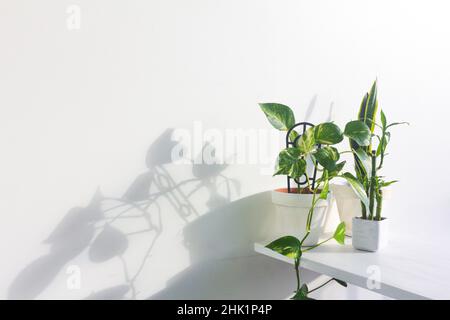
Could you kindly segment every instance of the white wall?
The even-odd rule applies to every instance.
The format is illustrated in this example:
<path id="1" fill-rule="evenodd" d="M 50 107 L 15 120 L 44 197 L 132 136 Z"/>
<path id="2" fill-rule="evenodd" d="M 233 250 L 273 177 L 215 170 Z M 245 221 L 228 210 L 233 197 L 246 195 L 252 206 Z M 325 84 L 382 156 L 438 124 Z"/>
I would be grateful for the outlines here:
<path id="1" fill-rule="evenodd" d="M 229 284 L 216 297 L 231 297 L 242 291 L 247 298 L 284 298 L 291 293 L 292 279 L 285 266 L 263 258 L 227 260 L 218 268 L 216 259 L 249 255 L 249 246 L 258 229 L 250 222 L 261 205 L 271 206 L 267 194 L 261 194 L 237 204 L 242 216 L 236 216 L 236 204 L 222 205 L 281 185 L 284 180 L 261 174 L 262 164 L 233 165 L 226 168 L 167 164 L 161 165 L 171 137 L 163 133 L 170 128 L 192 129 L 197 120 L 207 129 L 268 129 L 268 123 L 256 105 L 262 101 L 278 101 L 294 107 L 299 121 L 307 117 L 314 122 L 326 120 L 333 104 L 333 119 L 340 124 L 354 118 L 362 96 L 377 76 L 379 81 L 379 103 L 391 121 L 409 121 L 412 126 L 395 129 L 385 172 L 388 176 L 401 181 L 396 187 L 389 214 L 396 233 L 414 237 L 447 238 L 449 191 L 446 181 L 450 176 L 447 169 L 450 71 L 450 26 L 447 1 L 282 1 L 194 0 L 108 1 L 104 0 L 42 1 L 3 0 L 0 4 L 0 143 L 1 147 L 0 168 L 0 249 L 1 254 L 0 297 L 81 298 L 110 287 L 115 294 L 138 298 L 179 296 L 182 289 L 169 291 L 175 283 L 186 289 L 203 283 L 205 296 L 211 292 L 208 282 L 218 278 Z M 137 176 L 148 173 L 130 193 L 136 197 L 147 182 L 155 193 L 171 178 L 175 183 L 188 180 L 181 190 L 154 200 L 149 209 L 153 230 L 125 237 L 119 235 L 149 228 L 147 219 L 140 217 L 114 221 L 121 233 L 108 232 L 95 251 L 89 243 L 103 226 L 99 218 L 82 214 L 103 211 L 113 206 L 112 202 L 94 200 L 88 209 L 72 208 L 88 206 L 99 188 L 103 196 L 121 198 Z M 81 8 L 81 29 L 68 31 L 66 8 L 73 3 Z M 67 266 L 80 266 L 82 283 L 80 290 L 68 290 Z M 121 287 L 137 273 L 132 290 Z M 200 190 L 187 200 L 183 198 L 198 186 Z M 127 215 L 140 215 L 139 210 L 131 210 Z M 177 209 L 176 199 L 181 199 L 182 209 Z M 194 275 L 197 282 L 184 284 Z M 255 277 L 243 283 L 249 273 Z M 227 193 L 226 180 L 232 185 Z M 59 223 L 61 232 L 53 232 Z"/>

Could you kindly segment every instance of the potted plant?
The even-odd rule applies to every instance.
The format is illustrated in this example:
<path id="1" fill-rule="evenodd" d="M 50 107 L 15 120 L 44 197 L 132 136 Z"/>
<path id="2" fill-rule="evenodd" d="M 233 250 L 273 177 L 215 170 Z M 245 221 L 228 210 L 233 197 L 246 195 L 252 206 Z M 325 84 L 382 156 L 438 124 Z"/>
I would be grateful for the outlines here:
<path id="1" fill-rule="evenodd" d="M 346 213 L 340 212 L 341 219 L 347 222 L 351 214 L 352 224 L 352 244 L 357 249 L 368 251 L 376 251 L 385 246 L 388 241 L 388 222 L 387 218 L 382 216 L 382 212 L 384 199 L 389 196 L 389 192 L 386 188 L 397 181 L 386 181 L 379 173 L 383 167 L 386 155 L 386 150 L 391 138 L 391 134 L 388 130 L 392 127 L 407 122 L 399 122 L 388 124 L 385 113 L 381 110 L 380 112 L 381 124 L 377 124 L 375 120 L 378 104 L 376 96 L 377 94 L 376 82 L 374 82 L 371 90 L 364 98 L 361 106 L 359 115 L 361 120 L 368 124 L 371 132 L 370 141 L 369 145 L 361 145 L 352 139 L 350 143 L 355 160 L 355 168 L 356 176 L 350 173 L 345 173 L 347 186 L 338 186 L 335 184 L 331 187 L 336 196 L 339 210 L 345 209 L 352 209 L 350 206 L 343 207 L 343 203 L 348 202 L 351 198 L 354 210 L 350 210 Z M 354 192 L 352 196 L 348 194 L 347 198 L 342 198 L 342 192 L 349 192 L 344 188 L 351 188 Z M 357 205 L 358 201 L 356 199 L 360 200 L 360 205 Z"/>
<path id="2" fill-rule="evenodd" d="M 288 180 L 288 188 L 280 188 L 272 191 L 272 201 L 276 207 L 276 218 L 272 236 L 277 237 L 287 234 L 293 235 L 302 239 L 306 233 L 305 228 L 308 221 L 308 214 L 311 209 L 311 203 L 314 203 L 314 218 L 310 224 L 310 233 L 304 244 L 309 246 L 317 244 L 322 233 L 324 225 L 330 198 L 328 192 L 322 197 L 317 196 L 322 190 L 318 187 L 328 182 L 323 179 L 316 179 L 318 167 L 318 159 L 328 167 L 327 174 L 331 177 L 338 174 L 345 162 L 337 163 L 340 154 L 331 146 L 342 141 L 343 137 L 341 130 L 333 123 L 324 123 L 314 127 L 308 123 L 295 124 L 295 117 L 292 110 L 286 105 L 275 103 L 261 103 L 260 107 L 273 127 L 282 131 L 286 131 L 286 148 L 279 153 L 276 168 L 274 175 L 286 175 Z M 291 188 L 291 179 L 296 182 L 297 188 Z M 299 127 L 303 128 L 302 135 L 296 131 Z"/>
<path id="3" fill-rule="evenodd" d="M 316 209 L 326 207 L 329 199 L 329 182 L 336 177 L 347 179 L 348 175 L 340 175 L 341 171 L 345 165 L 345 161 L 339 162 L 340 152 L 333 146 L 341 142 L 345 136 L 358 142 L 362 145 L 368 145 L 370 138 L 370 130 L 364 122 L 358 120 L 349 122 L 346 126 L 344 132 L 335 124 L 331 122 L 322 123 L 316 126 L 305 123 L 296 124 L 294 114 L 288 106 L 275 103 L 264 103 L 260 105 L 270 123 L 277 129 L 286 132 L 286 148 L 279 153 L 276 169 L 274 175 L 287 175 L 288 189 L 278 189 L 273 192 L 273 201 L 279 208 L 278 217 L 283 219 L 283 225 L 289 233 L 270 243 L 267 247 L 283 255 L 293 258 L 296 272 L 297 286 L 293 299 L 308 299 L 308 293 L 313 291 L 300 281 L 300 262 L 303 252 L 311 250 L 334 238 L 339 244 L 344 244 L 345 234 L 345 223 L 339 223 L 332 237 L 319 242 L 321 234 L 320 225 L 324 211 Z M 297 189 L 291 189 L 289 183 L 292 178 L 297 184 Z M 295 130 L 300 126 L 303 127 L 302 135 Z M 308 177 L 312 170 L 313 178 Z M 320 177 L 316 177 L 317 172 L 321 173 Z M 299 179 L 304 178 L 303 184 Z M 344 285 L 341 281 L 335 280 Z"/>
<path id="4" fill-rule="evenodd" d="M 361 206 L 361 199 L 356 194 L 347 180 L 341 180 L 330 185 L 330 189 L 335 197 L 340 219 L 341 221 L 346 223 L 346 235 L 352 236 L 352 220 L 353 218 L 361 215 L 362 210 L 365 210 L 365 206 Z M 358 114 L 358 119 L 366 124 L 370 130 L 371 134 L 374 134 L 376 116 L 378 107 L 377 92 L 377 81 L 374 82 L 370 90 L 364 96 L 361 103 Z M 355 170 L 357 179 L 361 184 L 368 179 L 365 170 L 362 170 L 362 164 L 357 155 L 354 154 Z M 371 145 L 367 146 L 361 146 L 357 141 L 350 139 L 350 146 L 351 150 L 358 150 L 365 147 L 370 154 L 372 148 Z"/>

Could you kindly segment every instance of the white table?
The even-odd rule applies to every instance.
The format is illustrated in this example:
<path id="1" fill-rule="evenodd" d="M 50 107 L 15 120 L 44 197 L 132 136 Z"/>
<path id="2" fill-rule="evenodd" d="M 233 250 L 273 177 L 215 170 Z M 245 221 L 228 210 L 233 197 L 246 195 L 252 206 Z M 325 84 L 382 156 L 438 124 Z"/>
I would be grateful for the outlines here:
<path id="1" fill-rule="evenodd" d="M 333 240 L 315 249 L 303 254 L 301 267 L 342 280 L 357 286 L 365 288 L 395 299 L 450 299 L 450 254 L 446 243 L 432 245 L 428 244 L 414 243 L 403 240 L 391 240 L 389 246 L 376 253 L 367 252 L 356 250 L 351 246 L 351 238 L 346 238 L 346 246 L 339 245 Z M 270 241 L 255 244 L 255 251 L 270 257 L 293 264 L 293 260 L 275 252 L 265 247 Z"/>

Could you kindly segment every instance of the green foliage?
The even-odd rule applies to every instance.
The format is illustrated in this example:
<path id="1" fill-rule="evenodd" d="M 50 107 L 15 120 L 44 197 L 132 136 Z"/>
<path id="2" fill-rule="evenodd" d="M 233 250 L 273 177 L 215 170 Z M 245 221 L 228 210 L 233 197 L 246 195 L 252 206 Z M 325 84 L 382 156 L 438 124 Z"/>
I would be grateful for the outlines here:
<path id="1" fill-rule="evenodd" d="M 313 156 L 318 162 L 321 165 L 326 169 L 330 171 L 332 171 L 336 168 L 336 164 L 340 157 L 339 151 L 334 147 L 328 146 L 326 146 L 326 147 L 318 149 L 313 155 Z"/>
<path id="2" fill-rule="evenodd" d="M 371 132 L 369 128 L 364 122 L 357 120 L 355 120 L 347 123 L 344 131 L 344 135 L 354 141 L 360 146 L 366 146 L 370 145 L 371 133 Z"/>
<path id="3" fill-rule="evenodd" d="M 333 237 L 339 244 L 344 245 L 345 237 L 345 223 L 343 222 L 341 222 L 336 229 L 334 234 Z"/>
<path id="4" fill-rule="evenodd" d="M 260 103 L 261 110 L 263 111 L 267 118 L 274 128 L 283 131 L 288 131 L 295 123 L 295 118 L 293 112 L 290 107 L 282 104 L 276 103 Z"/>
<path id="5" fill-rule="evenodd" d="M 361 165 L 360 167 L 363 171 L 365 175 L 366 176 L 370 177 L 371 171 L 371 160 L 366 151 L 364 148 L 360 148 L 358 149 L 353 151 L 356 157 L 359 161 Z"/>
<path id="6" fill-rule="evenodd" d="M 314 136 L 316 143 L 320 144 L 329 145 L 333 145 L 339 143 L 343 140 L 343 134 L 340 128 L 335 124 L 331 122 L 325 122 L 327 123 L 322 123 L 314 127 Z"/>
<path id="7" fill-rule="evenodd" d="M 268 248 L 290 258 L 294 259 L 297 278 L 297 289 L 292 299 L 308 300 L 308 288 L 305 284 L 301 285 L 300 276 L 300 263 L 302 255 L 305 250 L 310 250 L 334 238 L 338 243 L 343 244 L 345 235 L 345 223 L 340 224 L 336 230 L 334 236 L 312 247 L 302 249 L 303 244 L 309 235 L 315 207 L 320 200 L 327 200 L 329 192 L 329 181 L 338 176 L 344 167 L 345 161 L 338 163 L 340 156 L 338 149 L 332 146 L 343 140 L 344 134 L 338 126 L 331 122 L 326 122 L 306 130 L 299 139 L 297 132 L 291 131 L 289 139 L 296 142 L 295 146 L 283 150 L 279 153 L 275 175 L 287 175 L 296 180 L 307 173 L 307 159 L 312 157 L 315 168 L 323 173 L 317 181 L 314 187 L 309 185 L 309 180 L 306 175 L 308 186 L 313 195 L 310 209 L 308 213 L 306 229 L 306 233 L 303 239 L 299 239 L 293 236 L 286 236 L 279 238 L 267 245 Z M 295 119 L 291 109 L 283 104 L 270 103 L 260 105 L 270 123 L 278 130 L 287 131 L 295 124 Z M 364 126 L 353 124 L 348 129 L 346 134 L 359 141 L 363 141 L 368 129 L 364 131 Z M 324 146 L 319 149 L 319 144 Z"/>
<path id="8" fill-rule="evenodd" d="M 377 81 L 375 80 L 369 92 L 364 95 L 358 114 L 358 119 L 366 124 L 369 128 L 372 133 L 373 133 L 375 127 L 376 119 L 376 115 L 378 107 L 377 92 Z"/>
<path id="9" fill-rule="evenodd" d="M 327 180 L 325 180 L 325 182 L 321 192 L 319 196 L 319 199 L 324 200 L 326 200 L 328 196 L 329 190 L 329 181 Z"/>
<path id="10" fill-rule="evenodd" d="M 361 201 L 366 208 L 367 210 L 369 207 L 369 199 L 364 187 L 358 179 L 350 173 L 346 172 L 340 176 L 345 179 L 349 184 L 355 193 Z"/>
<path id="11" fill-rule="evenodd" d="M 295 146 L 283 150 L 279 153 L 275 175 L 287 175 L 296 179 L 306 175 L 307 187 L 312 194 L 311 206 L 308 213 L 305 236 L 301 239 L 291 236 L 284 236 L 270 243 L 267 248 L 293 259 L 297 278 L 297 289 L 292 299 L 299 300 L 309 300 L 308 294 L 333 280 L 343 286 L 348 286 L 345 282 L 334 278 L 315 289 L 309 290 L 306 284 L 301 284 L 300 273 L 300 263 L 303 252 L 311 250 L 332 239 L 343 245 L 345 241 L 345 223 L 339 223 L 332 237 L 313 246 L 304 248 L 303 244 L 309 236 L 315 208 L 318 202 L 327 199 L 329 192 L 329 184 L 332 179 L 339 177 L 346 180 L 361 201 L 363 209 L 362 217 L 366 218 L 366 212 L 372 218 L 381 219 L 382 195 L 381 189 L 397 181 L 385 181 L 376 173 L 382 168 L 387 146 L 390 142 L 391 134 L 387 129 L 403 123 L 388 124 L 386 116 L 381 110 L 381 125 L 376 124 L 375 120 L 378 108 L 377 93 L 377 84 L 375 80 L 369 92 L 365 94 L 361 103 L 357 119 L 346 124 L 344 131 L 332 122 L 321 123 L 314 127 L 307 129 L 301 137 L 293 129 L 288 137 L 292 142 L 296 141 Z M 262 103 L 260 107 L 273 127 L 282 131 L 289 131 L 295 124 L 295 118 L 291 109 L 286 105 L 274 103 Z M 348 172 L 342 173 L 346 161 L 339 162 L 341 152 L 334 146 L 342 142 L 345 136 L 350 140 L 351 151 L 354 155 L 356 176 Z M 314 167 L 323 174 L 316 182 L 314 186 L 309 185 L 307 159 L 312 159 Z M 379 141 L 376 150 L 372 153 L 372 141 L 374 137 Z M 381 134 L 374 134 L 375 127 L 381 128 Z"/>
<path id="12" fill-rule="evenodd" d="M 380 162 L 378 167 L 377 170 L 381 169 L 383 165 L 387 147 L 388 143 L 390 142 L 391 134 L 388 130 L 388 128 L 399 125 L 404 124 L 408 124 L 409 126 L 409 123 L 405 122 L 397 122 L 389 124 L 387 122 L 386 116 L 382 109 L 381 111 L 381 133 L 380 135 L 376 135 L 377 138 L 379 143 L 377 148 L 376 155 L 378 157 L 380 157 Z"/>
<path id="13" fill-rule="evenodd" d="M 381 189 L 390 185 L 397 181 L 384 182 L 377 173 L 383 168 L 387 147 L 391 139 L 391 134 L 389 128 L 402 124 L 408 124 L 405 122 L 397 122 L 388 124 L 387 117 L 383 110 L 380 111 L 380 118 L 381 124 L 376 124 L 376 116 L 378 108 L 377 93 L 377 82 L 375 81 L 370 90 L 363 98 L 358 115 L 358 121 L 353 121 L 347 124 L 344 133 L 349 139 L 354 156 L 356 177 L 349 173 L 346 173 L 340 176 L 347 180 L 354 191 L 361 200 L 362 204 L 362 219 L 381 219 L 381 215 L 383 196 Z M 378 143 L 374 152 L 372 150 L 373 137 Z M 364 138 L 361 132 L 370 133 L 369 137 Z M 379 127 L 379 133 L 375 133 L 375 127 Z M 359 137 L 352 135 L 360 132 L 361 136 Z M 363 121 L 367 128 L 363 127 L 361 123 Z"/>
<path id="14" fill-rule="evenodd" d="M 274 241 L 267 245 L 266 247 L 270 249 L 287 257 L 291 258 L 296 259 L 300 257 L 302 253 L 301 248 L 301 244 L 299 240 L 295 237 L 293 236 L 285 236 Z"/>
<path id="15" fill-rule="evenodd" d="M 274 175 L 287 175 L 293 178 L 297 179 L 304 175 L 306 168 L 306 160 L 300 156 L 303 156 L 298 148 L 288 148 L 281 151 L 278 157 L 277 167 Z"/>
<path id="16" fill-rule="evenodd" d="M 301 153 L 305 155 L 310 153 L 314 148 L 316 144 L 316 142 L 314 136 L 314 128 L 310 128 L 305 131 L 305 132 L 299 139 L 297 144 L 299 149 Z"/>
<path id="17" fill-rule="evenodd" d="M 290 299 L 295 300 L 309 300 L 312 298 L 308 298 L 308 296 L 309 290 L 307 285 L 305 284 L 303 284 L 300 289 L 296 291 L 294 296 Z"/>

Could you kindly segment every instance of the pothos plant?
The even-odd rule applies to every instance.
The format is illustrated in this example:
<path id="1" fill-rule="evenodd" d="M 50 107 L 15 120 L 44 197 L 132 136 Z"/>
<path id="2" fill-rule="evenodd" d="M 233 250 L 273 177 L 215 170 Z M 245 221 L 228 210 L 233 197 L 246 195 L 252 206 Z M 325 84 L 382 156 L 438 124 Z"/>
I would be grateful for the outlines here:
<path id="1" fill-rule="evenodd" d="M 383 202 L 383 194 L 382 189 L 392 184 L 397 182 L 397 180 L 389 181 L 385 181 L 383 176 L 378 175 L 383 166 L 386 154 L 386 150 L 391 138 L 390 128 L 402 124 L 409 124 L 406 122 L 396 122 L 388 124 L 385 113 L 381 109 L 380 114 L 381 124 L 376 123 L 376 118 L 378 109 L 377 90 L 377 81 L 374 82 L 370 90 L 363 98 L 358 114 L 358 119 L 366 124 L 369 128 L 371 133 L 369 145 L 361 145 L 356 141 L 350 140 L 351 151 L 354 155 L 356 177 L 349 173 L 345 174 L 353 189 L 358 195 L 361 200 L 362 206 L 361 219 L 382 221 L 381 215 Z"/>
<path id="2" fill-rule="evenodd" d="M 301 135 L 292 129 L 288 137 L 293 143 L 293 147 L 286 148 L 279 153 L 276 168 L 274 175 L 286 175 L 297 180 L 304 176 L 307 183 L 304 188 L 298 188 L 298 192 L 312 194 L 312 201 L 308 213 L 305 234 L 301 239 L 291 235 L 284 236 L 270 243 L 266 247 L 294 260 L 296 276 L 296 288 L 292 299 L 301 300 L 309 299 L 308 294 L 323 286 L 310 290 L 307 285 L 301 283 L 300 270 L 301 257 L 304 252 L 312 250 L 330 240 L 334 239 L 343 246 L 345 237 L 345 223 L 340 223 L 331 237 L 309 247 L 304 246 L 305 241 L 311 233 L 311 224 L 313 220 L 315 207 L 320 200 L 326 200 L 329 192 L 329 184 L 332 179 L 339 177 L 352 180 L 347 174 L 340 174 L 346 162 L 340 160 L 340 153 L 335 146 L 344 140 L 344 136 L 363 146 L 368 146 L 370 142 L 370 128 L 363 121 L 357 120 L 347 123 L 343 132 L 334 122 L 326 122 L 310 128 Z M 282 131 L 289 131 L 295 124 L 294 112 L 286 105 L 275 103 L 261 103 L 260 107 L 273 127 Z M 314 168 L 321 173 L 315 184 L 311 185 L 308 173 Z M 335 280 L 342 285 L 346 286 L 345 282 L 335 279 L 329 281 Z"/>

